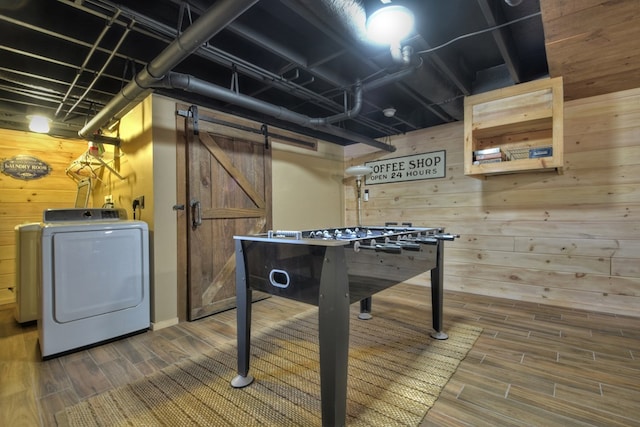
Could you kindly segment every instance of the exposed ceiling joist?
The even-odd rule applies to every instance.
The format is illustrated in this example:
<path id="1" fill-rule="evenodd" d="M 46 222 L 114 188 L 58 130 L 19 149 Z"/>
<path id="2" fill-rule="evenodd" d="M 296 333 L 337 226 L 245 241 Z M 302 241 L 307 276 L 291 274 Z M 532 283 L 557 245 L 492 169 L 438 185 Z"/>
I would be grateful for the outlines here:
<path id="1" fill-rule="evenodd" d="M 462 119 L 463 96 L 548 76 L 547 55 L 553 76 L 563 74 L 568 98 L 624 87 L 638 87 L 640 54 L 636 39 L 639 0 L 568 2 L 544 0 L 523 0 L 515 7 L 502 0 L 412 0 L 418 26 L 404 44 L 414 49 L 412 64 L 422 60 L 422 66 L 413 73 L 363 91 L 361 111 L 332 124 L 345 132 L 341 137 L 291 123 L 217 99 L 166 87 L 153 90 L 180 100 L 288 128 L 342 145 L 356 143 L 359 138 L 383 140 L 390 136 Z M 134 0 L 26 0 L 0 4 L 0 65 L 0 107 L 3 126 L 24 127 L 24 116 L 38 109 L 55 115 L 53 127 L 61 132 L 77 131 L 99 114 L 144 68 L 201 18 L 205 10 L 222 5 L 226 0 L 157 0 L 151 3 Z M 388 49 L 368 42 L 363 36 L 364 0 L 260 0 L 223 25 L 207 43 L 202 43 L 171 71 L 189 74 L 207 82 L 308 117 L 329 117 L 347 111 L 353 106 L 355 82 L 360 81 L 365 85 L 395 74 L 401 67 L 392 60 Z M 382 111 L 392 106 L 396 116 L 386 117 Z M 604 51 L 609 62 L 604 67 L 601 58 Z M 603 46 L 599 53 L 593 49 L 595 42 Z"/>

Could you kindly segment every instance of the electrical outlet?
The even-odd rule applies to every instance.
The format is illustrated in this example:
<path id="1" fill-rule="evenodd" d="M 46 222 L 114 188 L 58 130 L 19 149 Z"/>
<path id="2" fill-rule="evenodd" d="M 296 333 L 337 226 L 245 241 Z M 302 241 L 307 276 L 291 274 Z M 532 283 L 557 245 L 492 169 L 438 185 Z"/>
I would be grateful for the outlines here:
<path id="1" fill-rule="evenodd" d="M 134 202 L 137 202 L 140 209 L 144 209 L 145 205 L 144 200 L 144 196 L 140 196 L 135 199 L 134 198 Z"/>
<path id="2" fill-rule="evenodd" d="M 104 203 L 107 204 L 113 204 L 113 196 L 111 195 L 107 195 L 105 196 L 104 197 Z"/>

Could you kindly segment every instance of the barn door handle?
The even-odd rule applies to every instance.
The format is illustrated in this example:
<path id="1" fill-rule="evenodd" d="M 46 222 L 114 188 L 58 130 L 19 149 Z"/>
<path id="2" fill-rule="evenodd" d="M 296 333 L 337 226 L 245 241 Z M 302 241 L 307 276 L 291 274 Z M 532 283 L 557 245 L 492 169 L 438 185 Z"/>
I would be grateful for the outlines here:
<path id="1" fill-rule="evenodd" d="M 201 208 L 201 204 L 200 201 L 193 199 L 190 201 L 190 205 L 192 209 L 193 215 L 193 219 L 192 223 L 194 229 L 202 224 Z"/>

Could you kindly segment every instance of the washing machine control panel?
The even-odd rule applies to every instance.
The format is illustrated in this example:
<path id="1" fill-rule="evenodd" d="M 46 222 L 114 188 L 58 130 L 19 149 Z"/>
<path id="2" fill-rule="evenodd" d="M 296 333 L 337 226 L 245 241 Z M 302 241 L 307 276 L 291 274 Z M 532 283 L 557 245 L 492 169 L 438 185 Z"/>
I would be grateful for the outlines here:
<path id="1" fill-rule="evenodd" d="M 94 220 L 127 220 L 127 212 L 123 209 L 115 209 L 111 208 L 107 209 L 97 208 L 70 208 L 68 209 L 48 209 L 43 212 L 43 222 L 48 223 L 57 222 L 89 221 Z"/>

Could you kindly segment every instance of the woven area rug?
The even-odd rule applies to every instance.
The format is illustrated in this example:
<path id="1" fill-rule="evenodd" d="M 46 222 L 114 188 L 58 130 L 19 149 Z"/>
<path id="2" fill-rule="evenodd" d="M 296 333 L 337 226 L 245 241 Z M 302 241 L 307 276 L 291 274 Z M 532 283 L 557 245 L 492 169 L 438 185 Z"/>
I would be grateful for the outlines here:
<path id="1" fill-rule="evenodd" d="M 255 378 L 254 383 L 242 389 L 233 389 L 229 383 L 236 373 L 236 346 L 231 344 L 205 355 L 194 356 L 126 386 L 100 394 L 56 414 L 56 421 L 63 426 L 258 426 L 321 426 L 321 412 L 317 334 L 317 309 L 313 308 L 295 317 L 253 334 L 250 372 Z M 348 426 L 415 426 L 419 424 L 480 334 L 482 329 L 462 324 L 447 324 L 448 340 L 440 341 L 430 338 L 430 314 L 417 309 L 401 314 L 388 312 L 374 313 L 374 318 L 367 321 L 357 320 L 352 309 L 348 374 Z"/>

